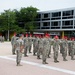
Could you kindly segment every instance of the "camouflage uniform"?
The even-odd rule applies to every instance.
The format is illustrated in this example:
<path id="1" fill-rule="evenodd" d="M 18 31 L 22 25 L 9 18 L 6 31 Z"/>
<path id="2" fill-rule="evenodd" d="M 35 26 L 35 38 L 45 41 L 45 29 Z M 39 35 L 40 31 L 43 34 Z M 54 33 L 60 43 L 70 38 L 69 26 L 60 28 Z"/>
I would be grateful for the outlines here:
<path id="1" fill-rule="evenodd" d="M 38 44 L 38 48 L 39 46 L 37 53 L 37 59 L 40 59 L 40 55 L 42 54 L 43 50 L 43 38 L 40 38 Z"/>
<path id="2" fill-rule="evenodd" d="M 75 41 L 72 41 L 71 44 L 71 49 L 70 53 L 71 57 L 71 60 L 75 60 L 74 57 L 75 45 Z"/>
<path id="3" fill-rule="evenodd" d="M 68 44 L 68 55 L 70 56 L 71 55 L 72 45 L 71 43 L 73 42 L 69 41 Z"/>
<path id="4" fill-rule="evenodd" d="M 38 44 L 39 38 L 35 38 L 33 41 L 33 55 L 37 55 L 34 53 L 37 53 L 38 49 Z"/>
<path id="5" fill-rule="evenodd" d="M 24 56 L 28 56 L 27 53 L 28 50 L 29 52 L 29 44 L 28 37 L 26 37 L 22 40 L 24 40 Z"/>
<path id="6" fill-rule="evenodd" d="M 32 43 L 32 37 L 29 37 L 29 53 L 31 53 Z"/>
<path id="7" fill-rule="evenodd" d="M 50 42 L 49 49 L 48 58 L 50 58 L 51 52 L 51 47 L 52 41 L 50 37 L 49 39 L 49 44 Z"/>
<path id="8" fill-rule="evenodd" d="M 17 66 L 20 66 L 21 59 L 22 57 L 22 52 L 24 44 L 24 43 L 22 39 L 18 39 L 16 42 L 16 53 L 17 55 L 16 60 Z"/>
<path id="9" fill-rule="evenodd" d="M 42 57 L 43 64 L 47 64 L 46 60 L 48 57 L 50 46 L 50 44 L 48 38 L 44 38 L 43 44 L 43 48 Z"/>
<path id="10" fill-rule="evenodd" d="M 65 40 L 62 41 L 63 49 L 62 53 L 63 59 L 63 61 L 67 61 L 66 57 L 67 55 L 68 44 L 69 43 Z"/>
<path id="11" fill-rule="evenodd" d="M 12 50 L 12 54 L 15 54 L 15 44 L 18 37 L 14 36 L 11 38 L 11 40 Z"/>
<path id="12" fill-rule="evenodd" d="M 60 45 L 60 52 L 62 55 L 63 47 L 62 41 L 64 40 L 61 40 Z"/>
<path id="13" fill-rule="evenodd" d="M 54 62 L 60 62 L 57 60 L 58 56 L 59 46 L 59 41 L 58 40 L 54 40 L 53 44 L 53 48 L 54 56 Z"/>

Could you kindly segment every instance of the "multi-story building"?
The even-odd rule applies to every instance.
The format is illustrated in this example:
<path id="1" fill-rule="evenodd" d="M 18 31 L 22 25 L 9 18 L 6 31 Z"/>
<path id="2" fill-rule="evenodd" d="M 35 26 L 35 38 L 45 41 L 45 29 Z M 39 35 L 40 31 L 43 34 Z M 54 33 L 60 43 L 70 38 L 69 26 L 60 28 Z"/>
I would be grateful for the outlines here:
<path id="1" fill-rule="evenodd" d="M 66 9 L 56 10 L 50 11 L 46 11 L 38 12 L 38 15 L 36 19 L 37 27 L 36 31 L 39 32 L 45 32 L 46 31 L 50 33 L 50 35 L 57 35 L 61 37 L 67 36 L 70 37 L 75 35 L 75 8 L 70 8 Z"/>

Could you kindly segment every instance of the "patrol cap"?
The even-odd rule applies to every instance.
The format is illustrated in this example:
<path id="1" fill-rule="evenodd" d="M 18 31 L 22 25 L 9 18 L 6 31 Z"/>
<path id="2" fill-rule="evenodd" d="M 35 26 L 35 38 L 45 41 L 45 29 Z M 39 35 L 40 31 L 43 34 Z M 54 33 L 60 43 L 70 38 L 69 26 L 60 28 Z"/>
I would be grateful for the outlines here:
<path id="1" fill-rule="evenodd" d="M 46 32 L 45 36 L 49 37 L 49 34 L 47 33 Z"/>
<path id="2" fill-rule="evenodd" d="M 57 35 L 53 38 L 58 39 L 59 37 Z"/>
<path id="3" fill-rule="evenodd" d="M 66 36 L 64 36 L 64 39 L 68 39 L 68 37 Z"/>
<path id="4" fill-rule="evenodd" d="M 71 40 L 74 40 L 74 37 L 72 37 Z"/>
<path id="5" fill-rule="evenodd" d="M 28 34 L 26 32 L 26 37 L 28 37 Z"/>

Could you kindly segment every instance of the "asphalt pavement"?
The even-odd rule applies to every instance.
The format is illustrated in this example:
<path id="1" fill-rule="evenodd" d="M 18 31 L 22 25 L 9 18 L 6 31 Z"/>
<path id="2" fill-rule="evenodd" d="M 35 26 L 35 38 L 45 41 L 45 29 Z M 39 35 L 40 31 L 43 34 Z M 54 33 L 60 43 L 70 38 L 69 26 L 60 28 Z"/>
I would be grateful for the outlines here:
<path id="1" fill-rule="evenodd" d="M 34 57 L 32 53 L 28 53 L 28 57 L 24 57 L 24 56 L 23 54 L 21 64 L 24 66 L 16 66 L 16 55 L 12 55 L 12 51 L 11 44 L 10 42 L 3 42 L 5 43 L 0 43 L 0 75 L 75 75 L 75 60 L 71 60 L 71 57 L 69 56 L 67 56 L 68 61 L 63 61 L 62 55 L 59 53 L 59 58 L 58 56 L 59 63 L 54 63 L 53 60 L 54 62 L 53 57 L 53 52 L 51 48 L 52 53 L 51 54 L 51 58 L 48 58 L 47 60 L 48 64 L 44 65 L 43 66 L 42 61 L 40 58 L 39 61 L 35 55 Z M 33 48 L 32 49 L 33 51 Z"/>

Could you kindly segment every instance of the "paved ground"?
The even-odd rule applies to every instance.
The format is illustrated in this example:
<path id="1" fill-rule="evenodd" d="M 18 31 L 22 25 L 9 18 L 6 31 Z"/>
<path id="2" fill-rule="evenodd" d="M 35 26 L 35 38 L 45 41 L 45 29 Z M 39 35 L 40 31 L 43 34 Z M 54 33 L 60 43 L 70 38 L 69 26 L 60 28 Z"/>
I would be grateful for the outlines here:
<path id="1" fill-rule="evenodd" d="M 57 63 L 54 63 L 53 60 L 53 54 L 51 54 L 51 58 L 48 58 L 47 61 L 49 64 L 45 65 L 43 65 L 41 59 L 39 60 L 37 60 L 36 56 L 33 56 L 32 53 L 27 55 L 30 55 L 28 57 L 24 57 L 23 55 L 22 60 L 21 64 L 24 66 L 21 66 L 17 67 L 16 65 L 15 58 L 16 60 L 16 55 L 12 55 L 11 47 L 11 43 L 9 42 L 3 42 L 5 43 L 0 43 L 0 75 L 75 75 L 75 60 L 70 60 L 70 58 L 71 57 L 67 56 L 68 61 L 64 62 L 62 59 L 61 53 L 60 55 L 59 53 L 59 58 L 57 59 L 61 62 Z"/>

